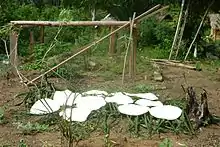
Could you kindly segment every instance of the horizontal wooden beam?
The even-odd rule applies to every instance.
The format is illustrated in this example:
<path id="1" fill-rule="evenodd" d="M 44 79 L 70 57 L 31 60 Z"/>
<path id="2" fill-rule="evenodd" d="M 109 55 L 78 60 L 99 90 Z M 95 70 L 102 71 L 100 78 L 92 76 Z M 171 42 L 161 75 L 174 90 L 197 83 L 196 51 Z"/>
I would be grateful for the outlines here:
<path id="1" fill-rule="evenodd" d="M 130 22 L 128 21 L 11 21 L 10 23 L 14 25 L 23 26 L 21 27 L 36 26 L 52 26 L 56 27 L 61 26 L 122 26 Z"/>

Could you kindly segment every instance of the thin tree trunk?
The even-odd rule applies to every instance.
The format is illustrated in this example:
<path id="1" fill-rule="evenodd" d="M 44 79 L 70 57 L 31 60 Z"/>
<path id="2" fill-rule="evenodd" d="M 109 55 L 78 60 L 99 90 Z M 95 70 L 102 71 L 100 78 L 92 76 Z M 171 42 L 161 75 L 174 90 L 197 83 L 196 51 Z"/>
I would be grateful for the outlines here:
<path id="1" fill-rule="evenodd" d="M 180 36 L 177 48 L 177 49 L 175 57 L 175 61 L 176 59 L 177 58 L 180 47 L 182 40 L 183 35 L 185 28 L 186 23 L 188 15 L 189 8 L 191 0 L 188 1 L 190 2 L 188 2 L 184 17 L 184 21 L 182 27 L 181 26 Z"/>
<path id="2" fill-rule="evenodd" d="M 176 31 L 173 42 L 170 53 L 169 58 L 170 61 L 175 45 L 176 45 L 177 38 L 179 33 L 180 27 L 182 16 L 184 6 L 185 2 L 185 0 L 182 0 L 181 9 L 178 22 L 177 26 Z"/>
<path id="3" fill-rule="evenodd" d="M 210 8 L 214 2 L 216 0 L 213 0 L 208 7 L 203 17 L 198 29 L 192 42 L 190 45 L 189 49 L 188 50 L 184 59 L 184 62 L 186 60 L 192 47 L 193 47 L 193 45 L 195 42 L 199 33 L 205 19 L 208 13 Z"/>

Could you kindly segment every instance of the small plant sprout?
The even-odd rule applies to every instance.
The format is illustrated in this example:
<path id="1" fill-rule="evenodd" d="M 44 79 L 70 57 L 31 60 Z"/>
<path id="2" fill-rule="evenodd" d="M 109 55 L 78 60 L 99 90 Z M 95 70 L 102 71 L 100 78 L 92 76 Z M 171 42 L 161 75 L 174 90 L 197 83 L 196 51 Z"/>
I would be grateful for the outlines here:
<path id="1" fill-rule="evenodd" d="M 117 92 L 112 94 L 114 96 L 106 97 L 105 100 L 107 103 L 115 103 L 119 105 L 128 104 L 130 104 L 134 102 L 132 98 L 126 95 L 125 95 L 121 92 Z"/>
<path id="2" fill-rule="evenodd" d="M 39 100 L 31 107 L 30 112 L 32 114 L 40 115 L 45 114 L 52 113 L 58 111 L 60 109 L 60 105 L 55 101 L 51 99 L 45 98 L 46 99 L 41 99 Z"/>
<path id="3" fill-rule="evenodd" d="M 133 122 L 131 118 L 131 116 L 135 116 L 135 124 L 134 122 L 135 129 L 135 133 L 138 134 L 139 126 L 139 120 L 138 116 L 142 115 L 148 112 L 150 108 L 148 107 L 146 107 L 134 104 L 127 104 L 123 105 L 120 105 L 118 108 L 119 112 L 123 114 L 127 115 L 131 123 L 132 122 Z"/>
<path id="4" fill-rule="evenodd" d="M 153 101 L 146 99 L 140 99 L 136 101 L 135 104 L 148 107 L 161 106 L 163 106 L 163 103 L 159 101 Z"/>
<path id="5" fill-rule="evenodd" d="M 136 94 L 126 93 L 125 94 L 132 97 L 137 97 L 150 100 L 158 100 L 158 98 L 155 94 L 151 93 L 140 93 Z"/>

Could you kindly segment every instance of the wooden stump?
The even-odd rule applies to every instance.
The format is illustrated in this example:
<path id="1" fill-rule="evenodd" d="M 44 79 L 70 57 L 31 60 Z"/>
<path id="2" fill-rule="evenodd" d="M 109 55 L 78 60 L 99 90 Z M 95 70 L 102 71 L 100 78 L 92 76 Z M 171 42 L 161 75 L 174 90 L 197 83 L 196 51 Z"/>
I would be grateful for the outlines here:
<path id="1" fill-rule="evenodd" d="M 204 89 L 203 92 L 201 94 L 201 99 L 200 103 L 198 103 L 196 98 L 196 94 L 193 88 L 194 87 L 188 87 L 187 90 L 187 101 L 186 112 L 189 118 L 193 123 L 194 128 L 197 129 L 207 124 L 207 120 L 209 122 L 212 118 L 212 116 L 209 111 L 208 106 L 207 92 Z"/>

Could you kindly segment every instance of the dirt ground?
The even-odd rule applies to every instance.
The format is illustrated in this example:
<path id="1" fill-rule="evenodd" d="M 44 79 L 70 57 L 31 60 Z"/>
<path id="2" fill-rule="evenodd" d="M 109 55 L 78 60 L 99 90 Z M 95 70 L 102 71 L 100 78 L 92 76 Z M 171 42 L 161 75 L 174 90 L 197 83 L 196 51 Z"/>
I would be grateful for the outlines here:
<path id="1" fill-rule="evenodd" d="M 153 84 L 167 87 L 167 89 L 157 91 L 161 99 L 169 99 L 174 98 L 179 99 L 184 97 L 184 93 L 180 85 L 186 83 L 183 77 L 183 73 L 185 73 L 188 84 L 196 87 L 198 96 L 204 87 L 208 93 L 208 102 L 211 113 L 220 116 L 220 77 L 219 79 L 220 73 L 217 71 L 196 71 L 188 70 L 180 68 L 168 67 L 163 67 L 163 75 L 165 80 L 162 82 L 154 82 L 151 80 L 147 70 L 146 73 L 138 74 L 134 83 L 129 82 L 125 84 L 131 86 L 135 84 Z M 61 140 L 61 134 L 57 131 L 51 131 L 37 134 L 33 135 L 24 135 L 20 132 L 17 129 L 13 124 L 15 120 L 15 113 L 23 110 L 22 106 L 15 106 L 15 104 L 19 102 L 15 99 L 14 100 L 15 95 L 23 91 L 27 90 L 19 81 L 19 79 L 15 77 L 11 77 L 8 81 L 6 78 L 2 77 L 0 81 L 0 106 L 4 106 L 6 109 L 6 118 L 9 122 L 0 126 L 0 146 L 7 145 L 18 146 L 19 140 L 23 139 L 28 146 L 39 147 L 43 146 L 45 147 L 47 146 L 62 147 Z M 115 142 L 115 146 L 128 147 L 156 147 L 160 141 L 167 137 L 171 139 L 176 147 L 184 145 L 191 147 L 219 147 L 220 143 L 220 126 L 216 125 L 211 125 L 201 129 L 199 135 L 191 137 L 184 135 L 165 134 L 155 135 L 151 139 L 145 138 L 134 138 L 126 137 L 121 134 L 111 134 L 111 140 Z M 99 134 L 94 134 L 88 139 L 80 143 L 79 146 L 90 147 L 99 147 L 103 146 L 103 136 Z M 84 79 L 84 84 L 91 85 L 100 84 L 101 80 L 100 79 L 96 81 L 95 77 L 91 77 L 85 80 Z M 113 81 L 106 81 L 106 85 L 114 85 L 114 87 L 121 87 L 119 80 L 117 79 Z M 150 78 L 146 78 L 147 75 Z"/>

